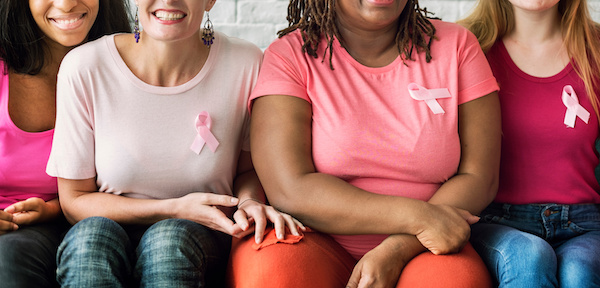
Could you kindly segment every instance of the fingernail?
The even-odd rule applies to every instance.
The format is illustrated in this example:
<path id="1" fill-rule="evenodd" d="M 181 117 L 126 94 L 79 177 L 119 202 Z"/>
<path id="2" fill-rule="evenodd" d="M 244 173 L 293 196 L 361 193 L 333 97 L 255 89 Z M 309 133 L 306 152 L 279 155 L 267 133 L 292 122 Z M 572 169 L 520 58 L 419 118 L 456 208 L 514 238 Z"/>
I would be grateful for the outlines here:
<path id="1" fill-rule="evenodd" d="M 284 239 L 284 235 L 281 233 L 277 233 L 277 238 L 280 239 Z"/>
<path id="2" fill-rule="evenodd" d="M 233 197 L 229 199 L 231 200 L 230 201 L 233 203 L 237 202 L 238 200 L 238 199 Z"/>

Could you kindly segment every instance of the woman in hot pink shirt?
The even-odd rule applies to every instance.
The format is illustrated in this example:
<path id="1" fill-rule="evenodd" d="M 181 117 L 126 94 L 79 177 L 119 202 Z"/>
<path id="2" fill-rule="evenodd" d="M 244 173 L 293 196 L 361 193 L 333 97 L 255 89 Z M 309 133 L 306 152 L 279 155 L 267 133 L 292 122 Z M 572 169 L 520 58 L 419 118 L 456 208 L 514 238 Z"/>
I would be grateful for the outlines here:
<path id="1" fill-rule="evenodd" d="M 599 163 L 595 145 L 599 136 L 598 111 L 600 104 L 600 26 L 591 19 L 586 0 L 561 1 L 557 0 L 532 1 L 515 0 L 479 1 L 473 13 L 461 22 L 476 34 L 501 87 L 499 95 L 501 105 L 503 132 L 499 187 L 495 201 L 481 213 L 481 222 L 473 226 L 471 242 L 487 265 L 499 287 L 600 287 L 600 186 L 593 172 Z"/>
<path id="2" fill-rule="evenodd" d="M 0 279 L 2 287 L 57 287 L 55 279 L 56 262 L 55 258 L 56 250 L 68 225 L 63 216 L 58 200 L 56 178 L 48 176 L 45 171 L 54 132 L 56 78 L 61 60 L 74 46 L 110 33 L 130 30 L 125 3 L 121 0 L 91 0 L 63 1 L 40 0 L 36 1 L 2 0 L 0 4 L 0 197 Z"/>
<path id="3" fill-rule="evenodd" d="M 466 245 L 474 216 L 489 204 L 496 190 L 500 143 L 500 122 L 496 91 L 498 87 L 475 37 L 465 29 L 455 24 L 427 19 L 415 0 L 364 1 L 346 0 L 312 2 L 295 0 L 290 3 L 290 25 L 267 50 L 257 85 L 253 93 L 251 137 L 255 167 L 271 204 L 323 233 L 307 233 L 293 245 L 254 245 L 248 240 L 234 244 L 231 261 L 231 285 L 237 287 L 391 287 L 396 285 L 410 287 L 484 287 L 490 284 L 486 269 L 472 248 Z M 433 255 L 455 253 L 447 256 Z"/>

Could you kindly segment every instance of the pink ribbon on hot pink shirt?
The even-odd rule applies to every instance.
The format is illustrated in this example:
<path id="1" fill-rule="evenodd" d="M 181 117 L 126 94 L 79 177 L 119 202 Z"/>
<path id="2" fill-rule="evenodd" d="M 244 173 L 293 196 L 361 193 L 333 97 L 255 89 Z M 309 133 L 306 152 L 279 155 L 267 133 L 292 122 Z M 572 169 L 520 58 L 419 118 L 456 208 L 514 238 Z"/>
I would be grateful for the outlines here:
<path id="1" fill-rule="evenodd" d="M 190 148 L 193 151 L 198 155 L 206 143 L 213 153 L 214 153 L 219 145 L 218 141 L 210 130 L 212 124 L 212 120 L 210 116 L 207 111 L 203 111 L 196 117 L 195 124 L 197 132 L 195 139 Z"/>
<path id="2" fill-rule="evenodd" d="M 451 96 L 447 88 L 432 89 L 428 89 L 421 86 L 415 83 L 410 83 L 408 86 L 408 90 L 411 97 L 416 100 L 421 100 L 425 102 L 434 114 L 441 114 L 445 113 L 441 105 L 435 100 L 441 98 L 450 98 Z"/>
<path id="3" fill-rule="evenodd" d="M 563 89 L 562 94 L 562 102 L 567 108 L 564 120 L 564 124 L 571 128 L 574 128 L 575 123 L 577 116 L 587 124 L 589 120 L 590 114 L 579 102 L 578 98 L 572 86 L 567 84 Z"/>

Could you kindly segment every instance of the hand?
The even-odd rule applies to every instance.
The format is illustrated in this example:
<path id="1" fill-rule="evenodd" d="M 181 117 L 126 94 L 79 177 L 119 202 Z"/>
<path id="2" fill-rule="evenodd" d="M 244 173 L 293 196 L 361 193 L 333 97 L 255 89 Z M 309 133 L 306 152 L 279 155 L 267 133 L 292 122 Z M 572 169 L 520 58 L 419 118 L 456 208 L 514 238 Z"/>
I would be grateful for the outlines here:
<path id="1" fill-rule="evenodd" d="M 18 225 L 13 222 L 13 215 L 10 213 L 0 210 L 0 235 L 2 235 L 18 229 Z"/>
<path id="2" fill-rule="evenodd" d="M 18 225 L 29 225 L 47 221 L 55 218 L 60 212 L 58 201 L 57 199 L 51 200 L 47 202 L 40 198 L 36 197 L 32 197 L 25 200 L 13 204 L 7 207 L 4 211 L 13 215 L 12 221 Z"/>
<path id="3" fill-rule="evenodd" d="M 402 237 L 415 237 L 410 235 L 392 235 L 370 251 L 365 254 L 354 267 L 353 271 L 346 287 L 349 288 L 359 288 L 396 287 L 398 280 L 403 269 L 408 262 L 412 259 L 412 255 L 405 255 L 404 250 L 402 245 L 397 245 L 402 242 Z"/>
<path id="4" fill-rule="evenodd" d="M 233 217 L 236 222 L 245 232 L 233 236 L 240 237 L 248 235 L 254 230 L 255 234 L 255 242 L 258 244 L 262 242 L 267 223 L 267 220 L 274 223 L 276 234 L 278 239 L 284 239 L 286 226 L 293 235 L 299 236 L 300 234 L 298 228 L 304 231 L 307 230 L 302 223 L 288 214 L 279 211 L 271 206 L 263 204 L 251 198 L 247 198 L 242 201 L 239 206 Z M 249 229 L 254 221 L 254 229 Z"/>
<path id="5" fill-rule="evenodd" d="M 174 199 L 175 203 L 175 207 L 174 218 L 187 219 L 203 225 L 207 227 L 233 236 L 243 232 L 239 225 L 235 223 L 230 219 L 216 206 L 227 207 L 235 207 L 238 203 L 238 199 L 232 196 L 201 192 L 197 192 L 188 194 L 182 197 Z"/>
<path id="6" fill-rule="evenodd" d="M 434 254 L 438 255 L 459 252 L 467 242 L 470 236 L 470 225 L 476 223 L 480 217 L 474 216 L 465 210 L 445 205 L 437 205 L 431 204 L 430 208 L 427 212 L 427 216 L 423 222 L 422 229 L 415 235 L 422 245 Z"/>

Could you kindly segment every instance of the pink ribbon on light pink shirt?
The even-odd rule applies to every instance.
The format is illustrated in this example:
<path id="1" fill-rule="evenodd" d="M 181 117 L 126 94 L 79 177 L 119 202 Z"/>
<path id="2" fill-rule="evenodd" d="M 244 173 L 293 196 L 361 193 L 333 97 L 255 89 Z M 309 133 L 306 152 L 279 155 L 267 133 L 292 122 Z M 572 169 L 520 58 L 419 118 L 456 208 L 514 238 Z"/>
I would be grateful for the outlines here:
<path id="1" fill-rule="evenodd" d="M 198 155 L 206 143 L 213 153 L 214 153 L 219 145 L 218 141 L 210 130 L 212 124 L 212 120 L 210 116 L 207 111 L 203 111 L 196 117 L 195 124 L 197 132 L 195 139 L 190 148 L 193 151 Z"/>
<path id="2" fill-rule="evenodd" d="M 590 114 L 579 102 L 578 98 L 572 86 L 567 85 L 563 87 L 562 96 L 562 102 L 567 108 L 564 120 L 564 124 L 571 128 L 574 128 L 577 116 L 587 124 L 589 120 Z"/>
<path id="3" fill-rule="evenodd" d="M 421 100 L 425 102 L 434 114 L 441 114 L 445 113 L 441 105 L 435 100 L 441 98 L 450 98 L 451 96 L 447 88 L 432 89 L 428 89 L 421 86 L 415 83 L 410 83 L 408 86 L 408 90 L 411 97 L 416 100 Z"/>

